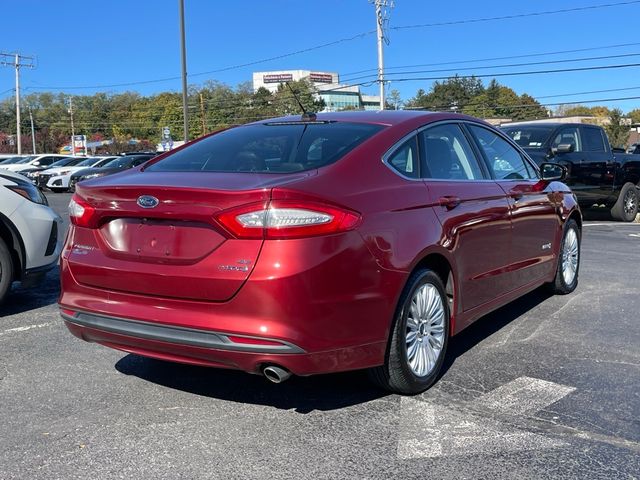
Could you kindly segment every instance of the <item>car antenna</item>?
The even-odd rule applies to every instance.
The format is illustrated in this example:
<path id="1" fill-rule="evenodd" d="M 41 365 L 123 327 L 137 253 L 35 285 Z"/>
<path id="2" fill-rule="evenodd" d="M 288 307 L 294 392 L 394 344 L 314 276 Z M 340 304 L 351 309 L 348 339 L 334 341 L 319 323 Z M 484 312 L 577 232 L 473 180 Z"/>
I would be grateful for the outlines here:
<path id="1" fill-rule="evenodd" d="M 303 105 L 302 104 L 299 98 L 290 85 L 287 81 L 286 84 L 295 99 L 303 112 L 302 117 L 302 121 L 307 121 L 311 122 L 316 121 L 317 115 L 313 112 L 307 112 Z"/>

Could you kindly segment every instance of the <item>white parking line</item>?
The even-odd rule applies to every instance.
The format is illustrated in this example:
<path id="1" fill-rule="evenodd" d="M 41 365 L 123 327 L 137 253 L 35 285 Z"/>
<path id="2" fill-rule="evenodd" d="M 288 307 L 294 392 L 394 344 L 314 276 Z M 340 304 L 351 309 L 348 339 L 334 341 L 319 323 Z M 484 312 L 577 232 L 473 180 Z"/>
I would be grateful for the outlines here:
<path id="1" fill-rule="evenodd" d="M 555 448 L 568 445 L 562 441 L 526 431 L 500 421 L 499 417 L 476 415 L 448 406 L 435 405 L 429 402 L 407 397 L 401 397 L 400 426 L 397 454 L 400 459 L 433 458 L 444 456 L 457 456 Z M 554 403 L 575 390 L 574 388 L 528 377 L 521 377 L 488 393 L 471 403 L 471 407 L 498 413 L 529 415 Z"/>
<path id="2" fill-rule="evenodd" d="M 519 415 L 530 415 L 559 400 L 575 390 L 575 388 L 557 384 L 543 380 L 527 377 L 520 377 L 504 385 L 495 389 L 479 398 L 473 405 L 483 408 L 488 408 L 495 411 Z"/>
<path id="3" fill-rule="evenodd" d="M 625 227 L 623 226 L 632 227 L 640 227 L 640 223 L 636 223 L 614 222 L 603 222 L 593 223 L 585 222 L 584 224 L 583 222 L 583 227 L 594 226 L 614 226 Z"/>
<path id="4" fill-rule="evenodd" d="M 1 332 L 0 331 L 0 336 L 6 335 L 12 333 L 17 333 L 26 331 L 34 329 L 48 327 L 56 324 L 56 322 L 47 322 L 47 323 L 18 327 L 5 330 Z"/>

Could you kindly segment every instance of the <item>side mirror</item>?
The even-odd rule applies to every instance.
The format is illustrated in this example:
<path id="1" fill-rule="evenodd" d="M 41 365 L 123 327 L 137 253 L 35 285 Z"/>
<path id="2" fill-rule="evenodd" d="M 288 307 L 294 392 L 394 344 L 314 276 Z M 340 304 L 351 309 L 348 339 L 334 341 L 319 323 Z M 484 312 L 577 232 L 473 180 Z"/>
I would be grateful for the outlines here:
<path id="1" fill-rule="evenodd" d="M 41 164 L 41 162 L 39 161 L 37 161 L 32 164 L 35 166 L 40 166 Z"/>
<path id="2" fill-rule="evenodd" d="M 562 154 L 566 153 L 570 153 L 574 151 L 574 145 L 572 144 L 559 144 L 557 147 L 553 148 L 553 152 Z"/>
<path id="3" fill-rule="evenodd" d="M 563 166 L 556 163 L 542 163 L 540 166 L 540 171 L 542 180 L 550 182 L 553 181 L 562 181 L 566 178 L 567 174 L 567 169 Z"/>

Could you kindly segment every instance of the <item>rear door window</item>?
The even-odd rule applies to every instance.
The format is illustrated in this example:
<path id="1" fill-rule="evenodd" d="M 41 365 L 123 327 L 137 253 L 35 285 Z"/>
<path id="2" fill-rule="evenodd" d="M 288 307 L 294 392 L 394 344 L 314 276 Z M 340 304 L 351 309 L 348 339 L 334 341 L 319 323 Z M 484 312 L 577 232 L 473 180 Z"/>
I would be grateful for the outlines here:
<path id="1" fill-rule="evenodd" d="M 335 162 L 383 128 L 379 125 L 335 122 L 275 122 L 247 125 L 230 129 L 205 138 L 182 150 L 177 151 L 147 167 L 147 171 L 200 171 L 223 172 L 289 173 L 319 168 Z"/>
<path id="2" fill-rule="evenodd" d="M 601 129 L 594 127 L 589 127 L 583 126 L 582 129 L 584 144 L 584 150 L 588 152 L 596 152 L 605 153 L 606 151 L 602 131 Z"/>
<path id="3" fill-rule="evenodd" d="M 480 165 L 460 126 L 454 123 L 439 125 L 425 130 L 420 133 L 426 164 L 426 170 L 424 177 L 436 179 L 467 180 L 476 180 L 484 178 Z"/>

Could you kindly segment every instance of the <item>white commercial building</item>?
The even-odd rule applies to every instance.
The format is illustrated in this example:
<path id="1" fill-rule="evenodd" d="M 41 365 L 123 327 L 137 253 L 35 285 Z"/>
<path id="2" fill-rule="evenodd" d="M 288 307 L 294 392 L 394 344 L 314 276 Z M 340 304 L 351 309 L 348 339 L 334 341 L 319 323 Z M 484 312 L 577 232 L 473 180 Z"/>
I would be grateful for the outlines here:
<path id="1" fill-rule="evenodd" d="M 307 80 L 318 90 L 318 97 L 326 102 L 324 112 L 342 110 L 347 108 L 354 109 L 377 110 L 379 106 L 379 96 L 363 95 L 358 86 L 343 85 L 339 83 L 339 75 L 335 72 L 326 72 L 306 70 L 283 70 L 279 71 L 253 72 L 253 88 L 254 92 L 263 87 L 272 93 L 277 92 L 279 85 L 291 81 Z"/>

